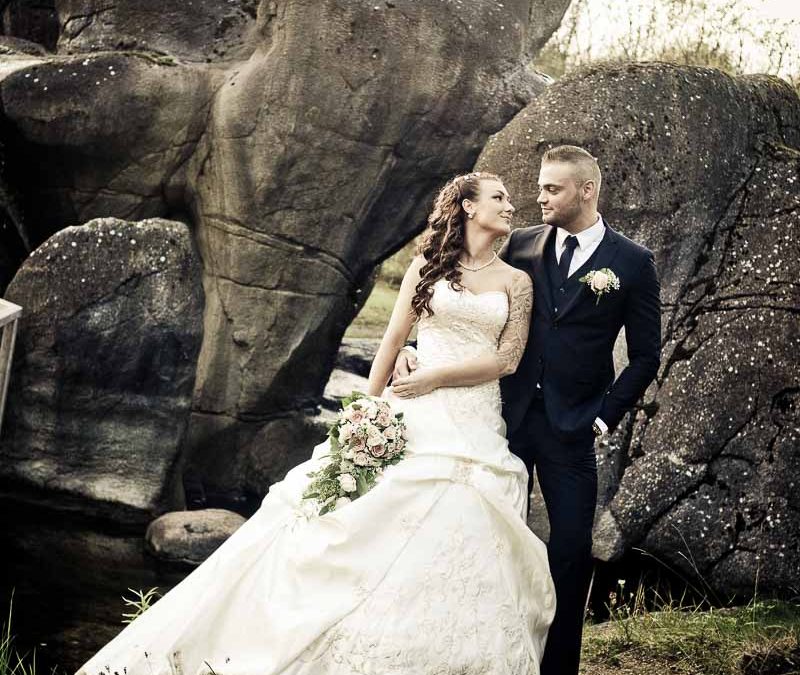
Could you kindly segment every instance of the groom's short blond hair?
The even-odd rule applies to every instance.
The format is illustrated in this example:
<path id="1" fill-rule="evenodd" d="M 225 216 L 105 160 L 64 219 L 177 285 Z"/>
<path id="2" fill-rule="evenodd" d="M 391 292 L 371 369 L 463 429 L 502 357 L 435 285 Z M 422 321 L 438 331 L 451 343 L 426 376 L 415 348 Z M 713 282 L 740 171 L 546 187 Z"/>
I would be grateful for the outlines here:
<path id="1" fill-rule="evenodd" d="M 581 147 L 572 145 L 560 145 L 547 150 L 542 157 L 542 163 L 549 162 L 561 162 L 568 163 L 574 166 L 576 182 L 581 183 L 590 180 L 594 181 L 596 186 L 596 193 L 599 194 L 602 178 L 598 163 L 595 157 Z"/>

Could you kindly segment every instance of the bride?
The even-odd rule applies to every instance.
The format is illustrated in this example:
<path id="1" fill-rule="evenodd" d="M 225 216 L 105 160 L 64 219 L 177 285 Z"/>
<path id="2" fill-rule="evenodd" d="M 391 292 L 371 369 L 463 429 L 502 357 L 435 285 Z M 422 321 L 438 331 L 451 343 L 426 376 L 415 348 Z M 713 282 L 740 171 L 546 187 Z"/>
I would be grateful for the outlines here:
<path id="1" fill-rule="evenodd" d="M 523 462 L 509 452 L 501 410 L 499 378 L 515 371 L 527 339 L 533 292 L 529 276 L 503 262 L 491 251 L 494 240 L 509 233 L 513 207 L 503 183 L 493 174 L 473 173 L 453 178 L 438 193 L 421 252 L 406 271 L 388 327 L 369 373 L 369 395 L 382 395 L 396 412 L 403 411 L 409 440 L 404 460 L 387 468 L 375 488 L 356 500 L 318 517 L 313 503 L 301 498 L 311 472 L 324 465 L 328 441 L 316 446 L 311 459 L 290 471 L 284 480 L 273 485 L 258 511 L 201 565 L 113 639 L 80 669 L 78 675 L 353 675 L 357 674 L 522 675 L 537 673 L 556 604 L 545 544 L 526 527 L 527 471 Z M 416 321 L 418 328 L 418 369 L 387 387 L 396 357 Z"/>

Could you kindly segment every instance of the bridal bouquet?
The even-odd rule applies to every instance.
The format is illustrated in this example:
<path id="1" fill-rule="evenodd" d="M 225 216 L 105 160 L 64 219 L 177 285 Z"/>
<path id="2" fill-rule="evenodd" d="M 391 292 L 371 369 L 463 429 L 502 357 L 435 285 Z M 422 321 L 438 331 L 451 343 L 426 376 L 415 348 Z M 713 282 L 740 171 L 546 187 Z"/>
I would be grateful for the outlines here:
<path id="1" fill-rule="evenodd" d="M 407 443 L 403 413 L 393 413 L 388 403 L 382 399 L 354 392 L 342 401 L 342 409 L 338 414 L 337 420 L 329 427 L 330 460 L 324 467 L 310 474 L 311 482 L 303 494 L 303 498 L 317 500 L 320 505 L 319 516 L 342 506 L 363 495 L 372 488 L 385 467 L 401 460 Z"/>

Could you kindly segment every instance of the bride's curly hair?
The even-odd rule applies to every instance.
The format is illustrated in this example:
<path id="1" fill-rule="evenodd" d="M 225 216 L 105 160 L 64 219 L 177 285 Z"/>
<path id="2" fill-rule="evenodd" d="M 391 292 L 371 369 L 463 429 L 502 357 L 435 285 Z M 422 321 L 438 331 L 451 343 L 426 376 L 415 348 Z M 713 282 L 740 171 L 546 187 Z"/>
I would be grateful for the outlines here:
<path id="1" fill-rule="evenodd" d="M 464 244 L 464 232 L 467 215 L 462 206 L 463 199 L 475 200 L 478 196 L 481 180 L 501 180 L 497 175 L 485 172 L 475 172 L 454 177 L 441 188 L 434 202 L 433 209 L 428 218 L 428 228 L 417 250 L 425 259 L 425 263 L 420 270 L 420 280 L 415 289 L 415 293 L 411 303 L 412 310 L 418 319 L 424 310 L 431 317 L 434 313 L 430 306 L 433 293 L 432 285 L 441 278 L 445 278 L 454 290 L 463 290 L 460 271 L 457 262 L 463 250 Z"/>

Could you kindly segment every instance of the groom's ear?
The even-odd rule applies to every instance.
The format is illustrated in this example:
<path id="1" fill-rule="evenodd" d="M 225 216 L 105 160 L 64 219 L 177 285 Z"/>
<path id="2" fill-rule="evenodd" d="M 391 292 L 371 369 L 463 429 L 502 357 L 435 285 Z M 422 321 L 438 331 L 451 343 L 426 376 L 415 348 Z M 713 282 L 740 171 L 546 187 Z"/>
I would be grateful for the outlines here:
<path id="1" fill-rule="evenodd" d="M 581 195 L 584 200 L 589 201 L 597 196 L 597 183 L 592 179 L 584 181 L 581 190 Z"/>

